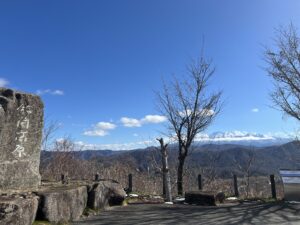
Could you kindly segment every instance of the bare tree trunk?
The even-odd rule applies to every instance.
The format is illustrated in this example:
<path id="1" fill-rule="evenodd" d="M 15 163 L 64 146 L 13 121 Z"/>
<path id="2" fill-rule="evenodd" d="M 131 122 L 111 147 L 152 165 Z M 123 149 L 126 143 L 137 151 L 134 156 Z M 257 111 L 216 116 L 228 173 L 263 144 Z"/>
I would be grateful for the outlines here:
<path id="1" fill-rule="evenodd" d="M 164 171 L 162 175 L 163 183 L 163 196 L 166 196 L 166 192 L 167 182 L 166 184 L 167 181 L 165 172 Z M 164 164 L 164 157 L 162 154 L 162 163 Z M 164 169 L 164 165 L 163 166 Z"/>
<path id="2" fill-rule="evenodd" d="M 163 191 L 165 192 L 164 195 L 166 199 L 167 202 L 172 202 L 172 198 L 171 183 L 170 171 L 169 170 L 168 159 L 167 148 L 168 144 L 164 144 L 163 138 L 159 139 L 156 139 L 160 142 L 161 148 L 162 161 L 163 181 Z"/>
<path id="3" fill-rule="evenodd" d="M 165 190 L 165 194 L 167 202 L 172 202 L 172 198 L 171 185 L 171 180 L 169 168 L 168 161 L 167 149 L 164 149 L 163 160 L 163 170 L 164 178 Z"/>
<path id="4" fill-rule="evenodd" d="M 183 176 L 184 166 L 185 158 L 186 157 L 182 156 L 177 159 L 179 159 L 179 163 L 177 171 L 177 187 L 178 195 L 183 195 Z"/>

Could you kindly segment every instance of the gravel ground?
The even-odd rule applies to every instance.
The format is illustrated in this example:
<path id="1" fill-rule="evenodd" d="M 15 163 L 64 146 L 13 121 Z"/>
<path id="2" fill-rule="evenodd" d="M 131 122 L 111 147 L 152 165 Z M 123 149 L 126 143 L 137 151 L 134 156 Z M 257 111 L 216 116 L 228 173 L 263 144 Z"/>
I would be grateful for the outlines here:
<path id="1" fill-rule="evenodd" d="M 253 203 L 234 204 L 236 205 L 230 204 L 214 207 L 197 206 L 187 205 L 175 205 L 155 204 L 157 205 L 145 204 L 141 205 L 137 204 L 124 207 L 116 207 L 107 211 L 101 212 L 101 215 L 88 218 L 72 224 L 77 225 L 115 225 L 135 224 L 144 225 L 153 224 L 157 225 L 194 224 L 217 225 L 230 224 L 241 225 L 239 224 L 278 225 L 282 225 L 286 224 L 295 225 L 300 225 L 300 204 L 282 203 L 269 203 L 265 204 L 252 202 Z"/>

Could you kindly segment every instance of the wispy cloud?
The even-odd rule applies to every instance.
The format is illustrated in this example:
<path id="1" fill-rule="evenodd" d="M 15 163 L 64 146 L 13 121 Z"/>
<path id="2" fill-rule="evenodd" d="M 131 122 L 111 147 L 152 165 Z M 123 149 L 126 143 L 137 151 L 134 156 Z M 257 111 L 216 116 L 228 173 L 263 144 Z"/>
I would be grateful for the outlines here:
<path id="1" fill-rule="evenodd" d="M 109 134 L 108 132 L 104 130 L 99 130 L 95 129 L 93 130 L 89 130 L 84 132 L 83 134 L 86 136 L 96 136 L 101 137 L 105 136 Z"/>
<path id="2" fill-rule="evenodd" d="M 115 124 L 108 122 L 100 122 L 98 123 L 91 128 L 93 129 L 88 130 L 83 133 L 86 136 L 97 136 L 101 137 L 109 135 L 109 130 L 114 130 L 117 126 Z"/>
<path id="3" fill-rule="evenodd" d="M 64 91 L 56 89 L 57 90 L 45 89 L 43 90 L 37 90 L 36 93 L 38 95 L 47 95 L 45 94 L 60 96 L 64 95 Z"/>
<path id="4" fill-rule="evenodd" d="M 123 125 L 123 126 L 128 127 L 140 127 L 145 124 L 156 124 L 165 122 L 168 119 L 164 116 L 158 115 L 147 115 L 143 118 L 139 119 L 126 117 L 122 117 L 121 120 L 120 120 Z"/>
<path id="5" fill-rule="evenodd" d="M 0 77 L 0 87 L 6 87 L 9 83 L 9 81 L 7 79 L 3 78 Z"/>
<path id="6" fill-rule="evenodd" d="M 257 108 L 253 108 L 251 111 L 254 113 L 258 113 L 259 111 L 259 109 Z"/>
<path id="7" fill-rule="evenodd" d="M 155 144 L 155 141 L 150 140 L 148 141 L 131 142 L 125 143 L 120 143 L 102 144 L 90 144 L 80 141 L 76 142 L 77 145 L 80 146 L 79 149 L 86 150 L 129 150 L 141 148 L 144 148 L 151 145 Z"/>

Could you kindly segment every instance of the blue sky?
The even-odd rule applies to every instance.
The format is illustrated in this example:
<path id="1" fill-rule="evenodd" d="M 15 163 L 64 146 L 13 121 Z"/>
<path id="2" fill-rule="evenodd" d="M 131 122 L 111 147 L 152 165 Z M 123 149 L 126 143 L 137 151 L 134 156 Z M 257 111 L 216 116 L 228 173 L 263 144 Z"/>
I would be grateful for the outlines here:
<path id="1" fill-rule="evenodd" d="M 94 144 L 105 145 L 143 142 L 156 136 L 165 128 L 160 117 L 145 117 L 149 115 L 157 115 L 154 91 L 160 90 L 162 77 L 167 81 L 172 79 L 172 73 L 181 76 L 185 73 L 185 65 L 200 54 L 204 36 L 205 44 L 205 55 L 213 59 L 216 69 L 215 75 L 211 82 L 210 90 L 223 90 L 226 103 L 222 113 L 207 132 L 239 130 L 258 133 L 293 132 L 298 128 L 298 123 L 291 119 L 282 119 L 282 114 L 270 107 L 271 103 L 268 94 L 273 85 L 263 69 L 265 65 L 263 59 L 263 45 L 271 46 L 275 28 L 281 25 L 287 25 L 291 22 L 300 29 L 300 0 L 248 0 L 243 1 L 237 0 L 218 1 L 214 0 L 193 1 L 163 0 L 91 1 L 64 0 L 60 1 L 14 1 L 0 1 L 0 84 L 28 92 L 40 94 L 45 102 L 45 114 L 48 119 L 58 121 L 62 125 L 56 137 L 69 135 L 77 141 Z M 136 127 L 129 127 L 124 117 L 137 119 L 128 121 Z"/>

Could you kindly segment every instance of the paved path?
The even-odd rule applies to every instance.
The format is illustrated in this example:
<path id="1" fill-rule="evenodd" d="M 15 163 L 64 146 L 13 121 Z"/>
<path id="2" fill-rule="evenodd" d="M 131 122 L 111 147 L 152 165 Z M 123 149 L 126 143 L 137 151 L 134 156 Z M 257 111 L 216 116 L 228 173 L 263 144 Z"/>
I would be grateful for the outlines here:
<path id="1" fill-rule="evenodd" d="M 245 224 L 270 225 L 282 225 L 287 224 L 296 225 L 300 225 L 300 204 L 292 204 L 284 203 L 278 204 L 272 203 L 268 204 L 250 203 L 244 203 L 237 205 L 230 205 L 215 207 L 192 206 L 188 205 L 132 205 L 124 207 L 117 207 L 107 211 L 102 212 L 99 216 L 89 218 L 84 221 L 78 222 L 73 224 L 80 225 L 130 225 L 136 224 L 143 225 L 161 225 L 193 224 L 216 225 L 226 224 L 235 225 Z"/>

